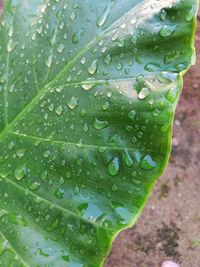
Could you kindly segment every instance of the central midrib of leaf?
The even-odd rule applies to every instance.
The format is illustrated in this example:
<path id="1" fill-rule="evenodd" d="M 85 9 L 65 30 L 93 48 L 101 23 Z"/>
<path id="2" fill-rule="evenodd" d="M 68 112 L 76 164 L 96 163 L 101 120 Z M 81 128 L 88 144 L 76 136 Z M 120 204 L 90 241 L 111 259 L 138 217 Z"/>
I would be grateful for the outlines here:
<path id="1" fill-rule="evenodd" d="M 20 113 L 18 113 L 16 117 L 0 132 L 0 140 L 4 138 L 9 132 L 11 132 L 12 127 L 16 125 L 16 123 L 26 115 L 27 115 L 28 111 L 34 107 L 34 106 L 40 98 L 41 97 L 48 92 L 48 91 L 57 79 L 59 79 L 59 77 L 64 71 L 67 74 L 68 69 L 75 63 L 78 58 L 85 54 L 95 42 L 96 41 L 100 40 L 95 37 L 92 41 L 73 58 L 64 68 L 64 69 L 59 72 L 54 78 L 41 88 L 32 100 L 22 109 Z M 69 84 L 65 84 L 65 86 L 69 86 L 74 84 L 67 83 Z M 59 84 L 55 86 L 60 86 Z M 80 84 L 83 82 L 79 82 Z"/>

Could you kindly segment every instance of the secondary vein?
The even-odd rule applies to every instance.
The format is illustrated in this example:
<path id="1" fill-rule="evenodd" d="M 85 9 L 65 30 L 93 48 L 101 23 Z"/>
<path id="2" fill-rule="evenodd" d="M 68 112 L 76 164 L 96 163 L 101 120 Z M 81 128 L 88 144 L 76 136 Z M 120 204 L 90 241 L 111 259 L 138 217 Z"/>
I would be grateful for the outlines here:
<path id="1" fill-rule="evenodd" d="M 52 206 L 52 205 L 56 208 L 65 213 L 74 217 L 87 224 L 93 225 L 95 227 L 99 227 L 106 230 L 107 231 L 108 229 L 106 228 L 94 221 L 90 221 L 69 210 L 68 209 L 57 204 L 51 201 L 36 193 L 35 192 L 29 191 L 29 194 L 33 196 L 34 197 L 38 197 L 42 200 L 47 204 L 50 206 Z M 14 186 L 19 190 L 24 192 L 25 194 L 27 193 L 26 189 L 21 186 L 13 181 L 14 180 L 8 179 L 10 178 L 0 176 L 3 179 Z"/>
<path id="2" fill-rule="evenodd" d="M 96 149 L 100 149 L 101 148 L 105 146 L 103 146 L 87 144 L 82 144 L 80 145 L 79 143 L 67 142 L 58 140 L 54 140 L 46 138 L 39 137 L 16 132 L 11 132 L 11 134 L 13 134 L 17 136 L 33 140 L 43 142 L 48 142 L 48 143 L 61 145 L 74 146 L 84 148 L 88 148 L 92 149 L 92 148 Z M 133 148 L 123 147 L 117 146 L 109 146 L 105 145 L 106 148 L 114 150 L 120 150 L 118 151 L 127 150 L 135 152 L 135 149 Z"/>
<path id="3" fill-rule="evenodd" d="M 18 256 L 20 260 L 23 264 L 24 266 L 29 267 L 31 266 L 29 265 L 28 265 L 22 257 L 16 250 L 11 243 L 5 234 L 6 233 L 2 233 L 1 229 L 0 231 L 0 234 L 5 241 L 7 240 L 9 242 L 10 248 L 14 254 Z"/>

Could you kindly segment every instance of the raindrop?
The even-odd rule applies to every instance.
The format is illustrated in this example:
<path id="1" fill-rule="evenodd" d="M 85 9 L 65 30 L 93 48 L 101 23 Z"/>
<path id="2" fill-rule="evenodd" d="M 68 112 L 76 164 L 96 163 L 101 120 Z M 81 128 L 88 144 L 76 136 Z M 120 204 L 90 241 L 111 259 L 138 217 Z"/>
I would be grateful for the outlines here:
<path id="1" fill-rule="evenodd" d="M 121 26 L 122 29 L 125 29 L 127 27 L 126 23 L 123 23 Z"/>
<path id="2" fill-rule="evenodd" d="M 133 161 L 127 149 L 123 151 L 123 158 L 126 166 L 129 168 L 133 166 Z"/>
<path id="3" fill-rule="evenodd" d="M 81 64 L 85 65 L 83 64 L 85 64 L 87 60 L 86 57 L 83 57 L 81 60 Z"/>
<path id="4" fill-rule="evenodd" d="M 100 130 L 105 128 L 108 127 L 108 122 L 106 121 L 98 120 L 96 117 L 93 124 L 93 125 L 95 129 Z"/>
<path id="5" fill-rule="evenodd" d="M 15 147 L 15 143 L 16 142 L 12 141 L 8 144 L 8 149 L 11 150 Z"/>
<path id="6" fill-rule="evenodd" d="M 131 110 L 128 114 L 128 117 L 132 120 L 134 120 L 136 115 L 136 111 L 135 110 Z"/>
<path id="7" fill-rule="evenodd" d="M 165 123 L 165 124 L 161 126 L 161 131 L 164 132 L 168 131 L 168 130 L 170 126 L 170 124 L 169 123 Z"/>
<path id="8" fill-rule="evenodd" d="M 60 53 L 62 53 L 64 49 L 64 45 L 62 44 L 61 44 L 57 47 L 57 51 Z"/>
<path id="9" fill-rule="evenodd" d="M 17 44 L 12 42 L 13 41 L 9 41 L 7 45 L 7 52 L 10 53 L 11 52 L 16 48 Z"/>
<path id="10" fill-rule="evenodd" d="M 72 42 L 75 44 L 79 43 L 80 40 L 84 32 L 82 31 L 80 31 L 76 33 L 72 36 Z"/>
<path id="11" fill-rule="evenodd" d="M 160 65 L 156 63 L 147 63 L 149 64 L 145 65 L 144 69 L 148 71 L 149 72 L 154 72 L 160 69 Z"/>
<path id="12" fill-rule="evenodd" d="M 56 109 L 56 113 L 57 115 L 61 115 L 63 111 L 63 108 L 60 104 Z"/>
<path id="13" fill-rule="evenodd" d="M 107 92 L 107 94 L 106 94 L 109 99 L 112 95 L 112 92 Z"/>
<path id="14" fill-rule="evenodd" d="M 74 110 L 78 105 L 78 98 L 72 97 L 68 102 L 68 107 L 72 110 Z"/>
<path id="15" fill-rule="evenodd" d="M 162 112 L 160 110 L 156 108 L 157 109 L 154 109 L 152 113 L 154 117 L 156 117 Z"/>
<path id="16" fill-rule="evenodd" d="M 98 68 L 98 61 L 96 60 L 94 60 L 90 66 L 89 65 L 88 72 L 89 74 L 94 75 L 96 72 Z"/>
<path id="17" fill-rule="evenodd" d="M 159 33 L 161 37 L 168 37 L 172 35 L 175 31 L 177 26 L 175 25 L 170 25 L 172 26 L 166 25 L 164 26 L 163 26 Z"/>
<path id="18" fill-rule="evenodd" d="M 13 27 L 10 27 L 8 34 L 9 37 L 12 37 L 13 35 Z"/>
<path id="19" fill-rule="evenodd" d="M 132 137 L 131 142 L 134 144 L 138 142 L 136 141 L 138 141 L 136 137 Z"/>
<path id="20" fill-rule="evenodd" d="M 18 149 L 16 153 L 19 158 L 22 158 L 24 155 L 26 150 L 24 149 Z"/>
<path id="21" fill-rule="evenodd" d="M 51 152 L 48 150 L 43 153 L 44 158 L 48 158 L 50 156 Z"/>
<path id="22" fill-rule="evenodd" d="M 119 40 L 117 43 L 118 47 L 123 47 L 124 45 L 124 40 Z"/>
<path id="23" fill-rule="evenodd" d="M 111 55 L 108 54 L 104 59 L 104 61 L 107 65 L 111 63 L 112 58 Z"/>
<path id="24" fill-rule="evenodd" d="M 141 89 L 138 95 L 138 99 L 142 99 L 141 100 L 146 98 L 148 95 L 149 97 L 150 91 L 148 88 L 145 87 Z"/>
<path id="25" fill-rule="evenodd" d="M 113 4 L 115 1 L 116 0 L 111 0 L 113 1 L 109 2 L 107 6 L 104 10 L 100 16 L 97 20 L 97 25 L 98 27 L 102 27 L 106 22 L 110 14 Z"/>
<path id="26" fill-rule="evenodd" d="M 194 17 L 195 12 L 194 11 L 192 7 L 191 9 L 186 16 L 186 20 L 187 22 L 191 21 Z"/>
<path id="27" fill-rule="evenodd" d="M 79 186 L 75 186 L 74 190 L 74 194 L 77 195 L 81 194 L 80 193 L 80 189 Z"/>
<path id="28" fill-rule="evenodd" d="M 60 29 L 62 30 L 64 27 L 64 22 L 61 22 L 59 26 Z"/>
<path id="29" fill-rule="evenodd" d="M 142 131 L 138 131 L 140 132 L 136 132 L 138 133 L 136 134 L 138 139 L 141 139 L 143 136 L 143 132 Z"/>
<path id="30" fill-rule="evenodd" d="M 54 109 L 54 104 L 52 104 L 54 103 L 50 104 L 48 108 L 50 110 L 48 111 L 53 111 Z"/>
<path id="31" fill-rule="evenodd" d="M 175 73 L 165 72 L 164 71 L 157 76 L 158 81 L 162 82 L 160 83 L 168 84 L 175 81 L 177 79 L 177 75 L 179 74 Z"/>
<path id="32" fill-rule="evenodd" d="M 46 65 L 49 69 L 51 66 L 53 61 L 53 57 L 54 56 L 50 55 L 45 62 Z"/>
<path id="33" fill-rule="evenodd" d="M 59 180 L 59 182 L 62 186 L 63 185 L 65 181 L 63 177 L 61 176 Z"/>
<path id="34" fill-rule="evenodd" d="M 174 103 L 177 99 L 179 94 L 179 90 L 178 85 L 177 87 L 170 89 L 166 94 L 166 99 L 172 103 Z"/>
<path id="35" fill-rule="evenodd" d="M 106 102 L 102 105 L 102 108 L 105 112 L 109 107 L 109 102 L 108 101 Z"/>
<path id="36" fill-rule="evenodd" d="M 90 83 L 84 83 L 86 84 L 82 84 L 81 87 L 85 90 L 87 91 L 88 90 L 92 89 L 95 85 L 96 84 Z"/>
<path id="37" fill-rule="evenodd" d="M 133 44 L 136 44 L 137 40 L 137 37 L 136 36 L 132 36 L 131 41 Z"/>
<path id="38" fill-rule="evenodd" d="M 116 66 L 117 71 L 118 70 L 122 70 L 123 68 L 123 64 L 119 62 Z"/>
<path id="39" fill-rule="evenodd" d="M 140 165 L 141 169 L 142 169 L 146 171 L 150 171 L 155 169 L 157 165 L 155 161 L 153 160 L 151 156 L 147 154 L 146 156 L 142 157 L 141 162 L 140 160 Z"/>
<path id="40" fill-rule="evenodd" d="M 112 186 L 112 190 L 113 192 L 117 192 L 118 188 L 116 184 L 113 184 Z"/>
<path id="41" fill-rule="evenodd" d="M 65 177 L 66 175 L 67 180 L 68 179 L 71 177 L 71 173 L 68 171 L 67 171 Z"/>
<path id="42" fill-rule="evenodd" d="M 15 176 L 16 180 L 20 181 L 21 180 L 25 178 L 27 174 L 28 171 L 26 166 L 24 165 L 20 166 L 15 169 Z"/>
<path id="43" fill-rule="evenodd" d="M 160 18 L 163 22 L 164 21 L 166 20 L 167 12 L 167 11 L 163 9 L 160 14 Z"/>
<path id="44" fill-rule="evenodd" d="M 73 20 L 76 18 L 76 15 L 73 11 L 70 15 L 70 19 Z"/>
<path id="45" fill-rule="evenodd" d="M 133 18 L 132 18 L 130 22 L 131 22 L 132 26 L 133 25 L 137 22 L 137 18 L 135 17 Z"/>
<path id="46" fill-rule="evenodd" d="M 64 197 L 64 193 L 65 193 L 63 189 L 61 188 L 60 188 L 55 191 L 55 195 L 58 199 L 62 199 Z"/>
<path id="47" fill-rule="evenodd" d="M 28 185 L 29 189 L 35 191 L 39 189 L 41 185 L 42 184 L 38 182 L 34 182 Z"/>
<path id="48" fill-rule="evenodd" d="M 55 89 L 57 93 L 58 92 L 59 93 L 63 91 L 63 88 L 64 87 L 60 86 Z"/>
<path id="49" fill-rule="evenodd" d="M 116 176 L 119 172 L 120 169 L 119 164 L 119 158 L 117 157 L 115 157 L 109 162 L 108 167 L 108 173 L 112 176 Z"/>
<path id="50" fill-rule="evenodd" d="M 41 175 L 41 179 L 44 180 L 46 180 L 48 175 L 47 171 L 44 171 Z"/>
<path id="51" fill-rule="evenodd" d="M 88 132 L 89 128 L 87 124 L 87 122 L 85 123 L 83 128 L 84 132 Z"/>

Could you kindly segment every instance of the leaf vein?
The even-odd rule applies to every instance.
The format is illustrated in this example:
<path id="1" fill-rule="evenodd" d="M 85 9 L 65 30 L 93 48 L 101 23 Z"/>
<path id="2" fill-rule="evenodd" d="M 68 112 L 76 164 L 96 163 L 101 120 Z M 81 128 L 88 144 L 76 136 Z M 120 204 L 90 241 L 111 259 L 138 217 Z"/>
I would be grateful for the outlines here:
<path id="1" fill-rule="evenodd" d="M 18 256 L 23 264 L 25 265 L 23 266 L 30 267 L 30 265 L 28 265 L 19 253 L 19 252 L 16 251 L 16 250 L 11 243 L 5 234 L 6 233 L 2 233 L 1 229 L 0 231 L 0 235 L 1 235 L 4 240 L 5 238 L 5 242 L 7 240 L 9 242 L 10 248 L 14 254 Z"/>
<path id="2" fill-rule="evenodd" d="M 99 149 L 103 147 L 105 146 L 94 145 L 90 144 L 84 144 L 70 142 L 66 142 L 59 140 L 54 140 L 46 138 L 39 137 L 35 136 L 28 135 L 23 133 L 13 132 L 10 133 L 13 134 L 17 136 L 33 140 L 43 142 L 48 142 L 53 144 L 64 145 L 74 146 L 82 148 L 90 148 Z M 109 146 L 105 145 L 106 148 L 113 150 L 119 150 L 119 151 L 127 149 L 127 150 L 135 152 L 135 149 L 133 148 L 123 147 Z"/>
<path id="3" fill-rule="evenodd" d="M 38 197 L 46 203 L 51 206 L 53 205 L 56 208 L 62 212 L 67 214 L 78 219 L 83 222 L 87 224 L 93 225 L 95 228 L 98 227 L 99 227 L 107 231 L 109 229 L 107 228 L 106 228 L 94 221 L 90 221 L 85 219 L 77 214 L 71 211 L 66 208 L 54 203 L 51 201 L 36 193 L 31 191 L 28 193 L 34 197 Z M 21 186 L 12 180 L 6 177 L 4 177 L 0 176 L 3 179 L 7 182 L 11 184 L 17 188 L 18 189 L 22 191 L 26 194 L 27 193 L 26 189 Z"/>

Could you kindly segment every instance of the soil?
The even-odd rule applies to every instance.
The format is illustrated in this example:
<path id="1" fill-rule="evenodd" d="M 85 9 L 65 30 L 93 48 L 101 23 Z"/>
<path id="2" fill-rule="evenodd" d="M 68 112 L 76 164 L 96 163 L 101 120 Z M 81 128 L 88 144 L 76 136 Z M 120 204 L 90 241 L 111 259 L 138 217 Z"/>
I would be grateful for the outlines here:
<path id="1" fill-rule="evenodd" d="M 198 21 L 198 28 L 196 36 L 197 60 L 197 64 L 191 68 L 185 77 L 185 81 L 182 95 L 177 109 L 174 127 L 173 140 L 173 147 L 170 162 L 163 176 L 159 179 L 141 216 L 133 228 L 124 231 L 115 239 L 110 255 L 105 263 L 105 267 L 160 267 L 162 262 L 169 259 L 178 262 L 183 267 L 200 267 L 200 138 L 200 46 L 200 12 L 199 10 Z"/>

